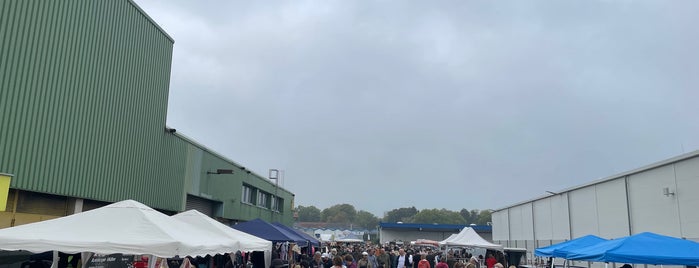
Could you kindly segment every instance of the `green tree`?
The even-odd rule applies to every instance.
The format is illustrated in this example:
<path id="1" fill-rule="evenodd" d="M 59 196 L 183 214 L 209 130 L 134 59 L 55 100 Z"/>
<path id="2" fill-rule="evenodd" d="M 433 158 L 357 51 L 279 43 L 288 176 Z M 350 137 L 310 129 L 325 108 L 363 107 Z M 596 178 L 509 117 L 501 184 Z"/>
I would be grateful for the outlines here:
<path id="1" fill-rule="evenodd" d="M 383 220 L 385 222 L 414 222 L 413 220 L 413 216 L 415 216 L 418 212 L 418 210 L 413 206 L 414 207 L 406 208 L 401 208 L 392 210 L 388 212 L 385 216 Z"/>
<path id="2" fill-rule="evenodd" d="M 414 222 L 419 223 L 426 223 L 449 224 L 465 224 L 466 222 L 463 218 L 459 212 L 452 211 L 444 209 L 424 209 L 417 213 L 414 217 Z"/>
<path id="3" fill-rule="evenodd" d="M 469 224 L 474 222 L 472 219 L 470 211 L 468 209 L 462 208 L 459 213 L 468 225 Z"/>
<path id="4" fill-rule="evenodd" d="M 317 222 L 321 221 L 321 213 L 320 209 L 314 206 L 310 206 L 306 207 L 302 206 L 297 206 L 296 210 L 298 214 L 298 221 L 305 222 Z"/>
<path id="5" fill-rule="evenodd" d="M 486 209 L 479 212 L 477 220 L 476 224 L 481 225 L 486 225 L 488 222 L 492 222 L 492 210 L 488 209 Z"/>
<path id="6" fill-rule="evenodd" d="M 356 217 L 357 213 L 356 209 L 352 205 L 348 204 L 340 204 L 324 209 L 321 213 L 321 217 L 322 221 L 326 222 L 337 223 L 353 223 Z"/>
<path id="7" fill-rule="evenodd" d="M 356 226 L 361 227 L 367 229 L 375 229 L 379 222 L 379 221 L 378 217 L 377 217 L 371 213 L 363 210 L 360 210 L 357 214 L 354 222 Z"/>
<path id="8" fill-rule="evenodd" d="M 469 221 L 466 221 L 470 224 L 478 224 L 478 215 L 480 214 L 480 210 L 476 209 L 474 209 L 470 211 L 470 217 Z"/>

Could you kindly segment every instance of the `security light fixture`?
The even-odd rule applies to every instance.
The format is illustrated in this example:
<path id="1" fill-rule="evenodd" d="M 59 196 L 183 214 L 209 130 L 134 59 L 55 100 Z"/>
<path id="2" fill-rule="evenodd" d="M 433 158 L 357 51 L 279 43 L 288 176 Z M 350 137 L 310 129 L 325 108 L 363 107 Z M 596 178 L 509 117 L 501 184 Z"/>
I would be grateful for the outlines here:
<path id="1" fill-rule="evenodd" d="M 663 195 L 666 195 L 664 196 L 669 197 L 670 195 L 674 196 L 675 194 L 674 192 L 669 189 L 669 187 L 664 187 L 663 190 Z"/>

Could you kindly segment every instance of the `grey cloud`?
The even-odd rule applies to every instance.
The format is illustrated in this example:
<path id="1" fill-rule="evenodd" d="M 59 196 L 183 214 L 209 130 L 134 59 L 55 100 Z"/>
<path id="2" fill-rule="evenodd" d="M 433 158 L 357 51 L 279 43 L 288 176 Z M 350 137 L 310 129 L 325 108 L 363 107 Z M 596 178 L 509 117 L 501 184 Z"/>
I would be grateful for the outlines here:
<path id="1" fill-rule="evenodd" d="M 338 203 L 349 203 L 377 214 L 398 207 L 469 209 L 494 208 L 627 170 L 698 148 L 699 125 L 695 119 L 699 66 L 697 1 L 658 2 L 650 1 L 532 1 L 521 2 L 461 1 L 432 2 L 390 1 L 352 2 L 345 1 L 233 2 L 206 5 L 188 2 L 137 1 L 176 41 L 175 46 L 168 123 L 191 137 L 264 175 L 268 168 L 285 169 L 285 187 L 296 193 L 296 204 L 326 207 Z"/>

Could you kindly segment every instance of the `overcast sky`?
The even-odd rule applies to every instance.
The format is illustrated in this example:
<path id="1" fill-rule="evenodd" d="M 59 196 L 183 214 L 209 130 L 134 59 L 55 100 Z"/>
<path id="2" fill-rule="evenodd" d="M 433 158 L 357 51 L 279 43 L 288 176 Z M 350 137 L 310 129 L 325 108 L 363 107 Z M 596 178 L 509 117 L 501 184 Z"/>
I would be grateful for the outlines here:
<path id="1" fill-rule="evenodd" d="M 296 194 L 295 204 L 323 209 L 335 204 L 348 203 L 381 217 L 387 211 L 401 207 L 461 209 L 495 209 L 605 177 L 699 149 L 699 1 L 286 1 L 223 1 L 217 2 L 136 0 L 139 5 L 175 40 L 167 123 L 181 133 L 266 177 L 269 168 L 284 170 L 283 187 Z"/>

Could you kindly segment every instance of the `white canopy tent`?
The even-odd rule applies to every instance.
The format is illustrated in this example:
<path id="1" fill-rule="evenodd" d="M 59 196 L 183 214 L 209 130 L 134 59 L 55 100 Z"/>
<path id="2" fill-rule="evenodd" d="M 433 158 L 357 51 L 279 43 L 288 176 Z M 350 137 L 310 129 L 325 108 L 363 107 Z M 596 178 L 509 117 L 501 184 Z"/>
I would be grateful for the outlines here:
<path id="1" fill-rule="evenodd" d="M 336 239 L 335 242 L 353 243 L 358 243 L 363 242 L 363 240 L 355 238 L 344 238 L 340 239 Z"/>
<path id="2" fill-rule="evenodd" d="M 451 236 L 444 240 L 439 242 L 439 244 L 447 247 L 452 246 L 474 247 L 490 249 L 502 251 L 504 246 L 496 244 L 489 242 L 484 239 L 479 235 L 470 227 L 466 227 L 459 233 Z"/>
<path id="3" fill-rule="evenodd" d="M 173 218 L 230 239 L 235 242 L 235 246 L 229 250 L 230 252 L 243 251 L 263 251 L 265 258 L 265 267 L 270 267 L 271 263 L 271 251 L 273 246 L 272 242 L 249 234 L 232 228 L 221 223 L 195 210 L 191 210 L 171 216 Z"/>
<path id="4" fill-rule="evenodd" d="M 90 252 L 101 254 L 148 254 L 160 257 L 187 256 L 198 256 L 211 255 L 230 252 L 236 245 L 232 240 L 183 222 L 174 220 L 168 216 L 138 202 L 131 200 L 126 200 L 100 208 L 55 219 L 18 226 L 4 229 L 0 229 L 0 250 L 24 250 L 34 252 L 57 251 L 68 253 Z"/>

